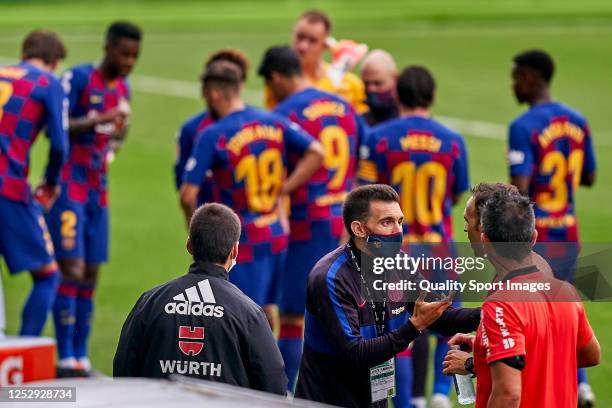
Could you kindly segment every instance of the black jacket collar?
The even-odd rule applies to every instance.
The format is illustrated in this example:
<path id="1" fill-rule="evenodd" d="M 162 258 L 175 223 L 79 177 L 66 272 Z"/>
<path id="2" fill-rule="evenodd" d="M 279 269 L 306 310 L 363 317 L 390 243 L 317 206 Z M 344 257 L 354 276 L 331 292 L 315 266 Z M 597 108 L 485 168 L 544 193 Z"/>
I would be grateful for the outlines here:
<path id="1" fill-rule="evenodd" d="M 191 264 L 189 269 L 189 273 L 200 274 L 208 276 L 221 278 L 227 280 L 228 280 L 228 272 L 223 267 L 213 263 L 207 262 L 202 262 L 196 261 Z"/>
<path id="2" fill-rule="evenodd" d="M 502 280 L 501 278 L 501 282 L 508 281 L 519 276 L 525 275 L 537 272 L 539 272 L 538 268 L 534 265 L 531 265 L 526 267 L 513 270 L 506 274 Z"/>

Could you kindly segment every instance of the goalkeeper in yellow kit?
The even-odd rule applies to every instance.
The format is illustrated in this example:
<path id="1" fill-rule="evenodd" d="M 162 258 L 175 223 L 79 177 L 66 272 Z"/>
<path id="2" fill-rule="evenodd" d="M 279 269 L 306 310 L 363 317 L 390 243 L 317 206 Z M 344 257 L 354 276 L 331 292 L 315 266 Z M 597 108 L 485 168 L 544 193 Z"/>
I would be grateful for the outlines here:
<path id="1" fill-rule="evenodd" d="M 298 55 L 305 75 L 315 88 L 338 95 L 348 101 L 358 113 L 365 113 L 368 109 L 365 103 L 365 86 L 358 76 L 348 71 L 367 53 L 367 46 L 347 41 L 336 42 L 329 37 L 331 29 L 331 21 L 327 15 L 320 11 L 312 10 L 303 13 L 299 18 L 294 27 L 292 37 L 292 47 Z M 266 106 L 271 109 L 278 103 L 266 86 L 265 91 L 265 98 Z M 323 60 L 323 54 L 327 49 L 331 49 L 334 60 L 333 64 L 328 63 Z"/>

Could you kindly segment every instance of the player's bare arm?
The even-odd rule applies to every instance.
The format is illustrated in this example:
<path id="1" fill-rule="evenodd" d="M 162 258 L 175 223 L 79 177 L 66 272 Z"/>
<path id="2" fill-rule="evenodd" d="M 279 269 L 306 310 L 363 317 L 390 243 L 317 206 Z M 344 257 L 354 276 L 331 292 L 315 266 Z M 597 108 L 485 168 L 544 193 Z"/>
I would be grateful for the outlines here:
<path id="1" fill-rule="evenodd" d="M 522 385 L 521 371 L 508 365 L 500 361 L 490 364 L 492 383 L 492 391 L 487 406 L 489 408 L 517 408 L 520 406 Z"/>
<path id="2" fill-rule="evenodd" d="M 323 163 L 324 157 L 324 150 L 322 145 L 318 142 L 314 141 L 309 146 L 303 157 L 296 166 L 294 171 L 289 175 L 285 182 L 281 191 L 281 195 L 287 195 L 291 193 L 310 179 L 311 176 L 320 168 Z"/>
<path id="3" fill-rule="evenodd" d="M 194 184 L 188 183 L 183 183 L 180 190 L 180 203 L 184 213 L 187 225 L 189 225 L 190 220 L 192 215 L 195 210 L 197 196 L 200 190 L 200 186 Z"/>
<path id="4" fill-rule="evenodd" d="M 529 193 L 530 176 L 513 176 L 511 179 L 511 184 L 517 187 L 517 188 L 522 195 L 528 195 Z"/>
<path id="5" fill-rule="evenodd" d="M 597 339 L 594 334 L 592 338 L 587 345 L 577 350 L 577 359 L 578 367 L 589 367 L 594 366 L 599 364 L 601 360 L 601 348 Z"/>
<path id="6" fill-rule="evenodd" d="M 71 118 L 69 122 L 69 129 L 70 135 L 76 135 L 92 131 L 97 125 L 115 122 L 120 122 L 125 120 L 126 116 L 125 112 L 118 108 L 113 108 L 105 112 L 92 116 L 86 116 L 79 118 Z"/>
<path id="7" fill-rule="evenodd" d="M 596 172 L 595 171 L 584 174 L 581 178 L 580 183 L 580 185 L 588 187 L 592 187 L 595 183 L 596 176 Z"/>

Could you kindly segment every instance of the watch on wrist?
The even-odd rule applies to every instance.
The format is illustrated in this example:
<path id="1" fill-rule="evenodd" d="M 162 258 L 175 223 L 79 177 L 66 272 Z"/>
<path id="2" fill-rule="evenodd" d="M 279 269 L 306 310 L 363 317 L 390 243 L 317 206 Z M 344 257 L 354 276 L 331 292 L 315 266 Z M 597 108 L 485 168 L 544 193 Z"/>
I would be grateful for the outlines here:
<path id="1" fill-rule="evenodd" d="M 468 357 L 470 358 L 467 358 L 464 364 L 464 367 L 467 371 L 473 375 L 474 375 L 474 364 L 473 357 Z"/>

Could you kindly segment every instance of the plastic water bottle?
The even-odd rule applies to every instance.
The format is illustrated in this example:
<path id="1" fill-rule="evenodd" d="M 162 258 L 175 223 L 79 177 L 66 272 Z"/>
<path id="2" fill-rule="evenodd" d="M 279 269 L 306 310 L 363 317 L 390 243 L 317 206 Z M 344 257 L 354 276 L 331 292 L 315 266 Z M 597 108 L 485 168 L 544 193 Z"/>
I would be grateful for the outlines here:
<path id="1" fill-rule="evenodd" d="M 461 405 L 466 405 L 475 403 L 476 398 L 474 386 L 472 381 L 471 374 L 461 375 L 457 374 L 453 374 L 453 379 L 457 396 L 458 403 Z M 454 350 L 460 350 L 460 348 L 457 344 L 449 347 Z"/>

